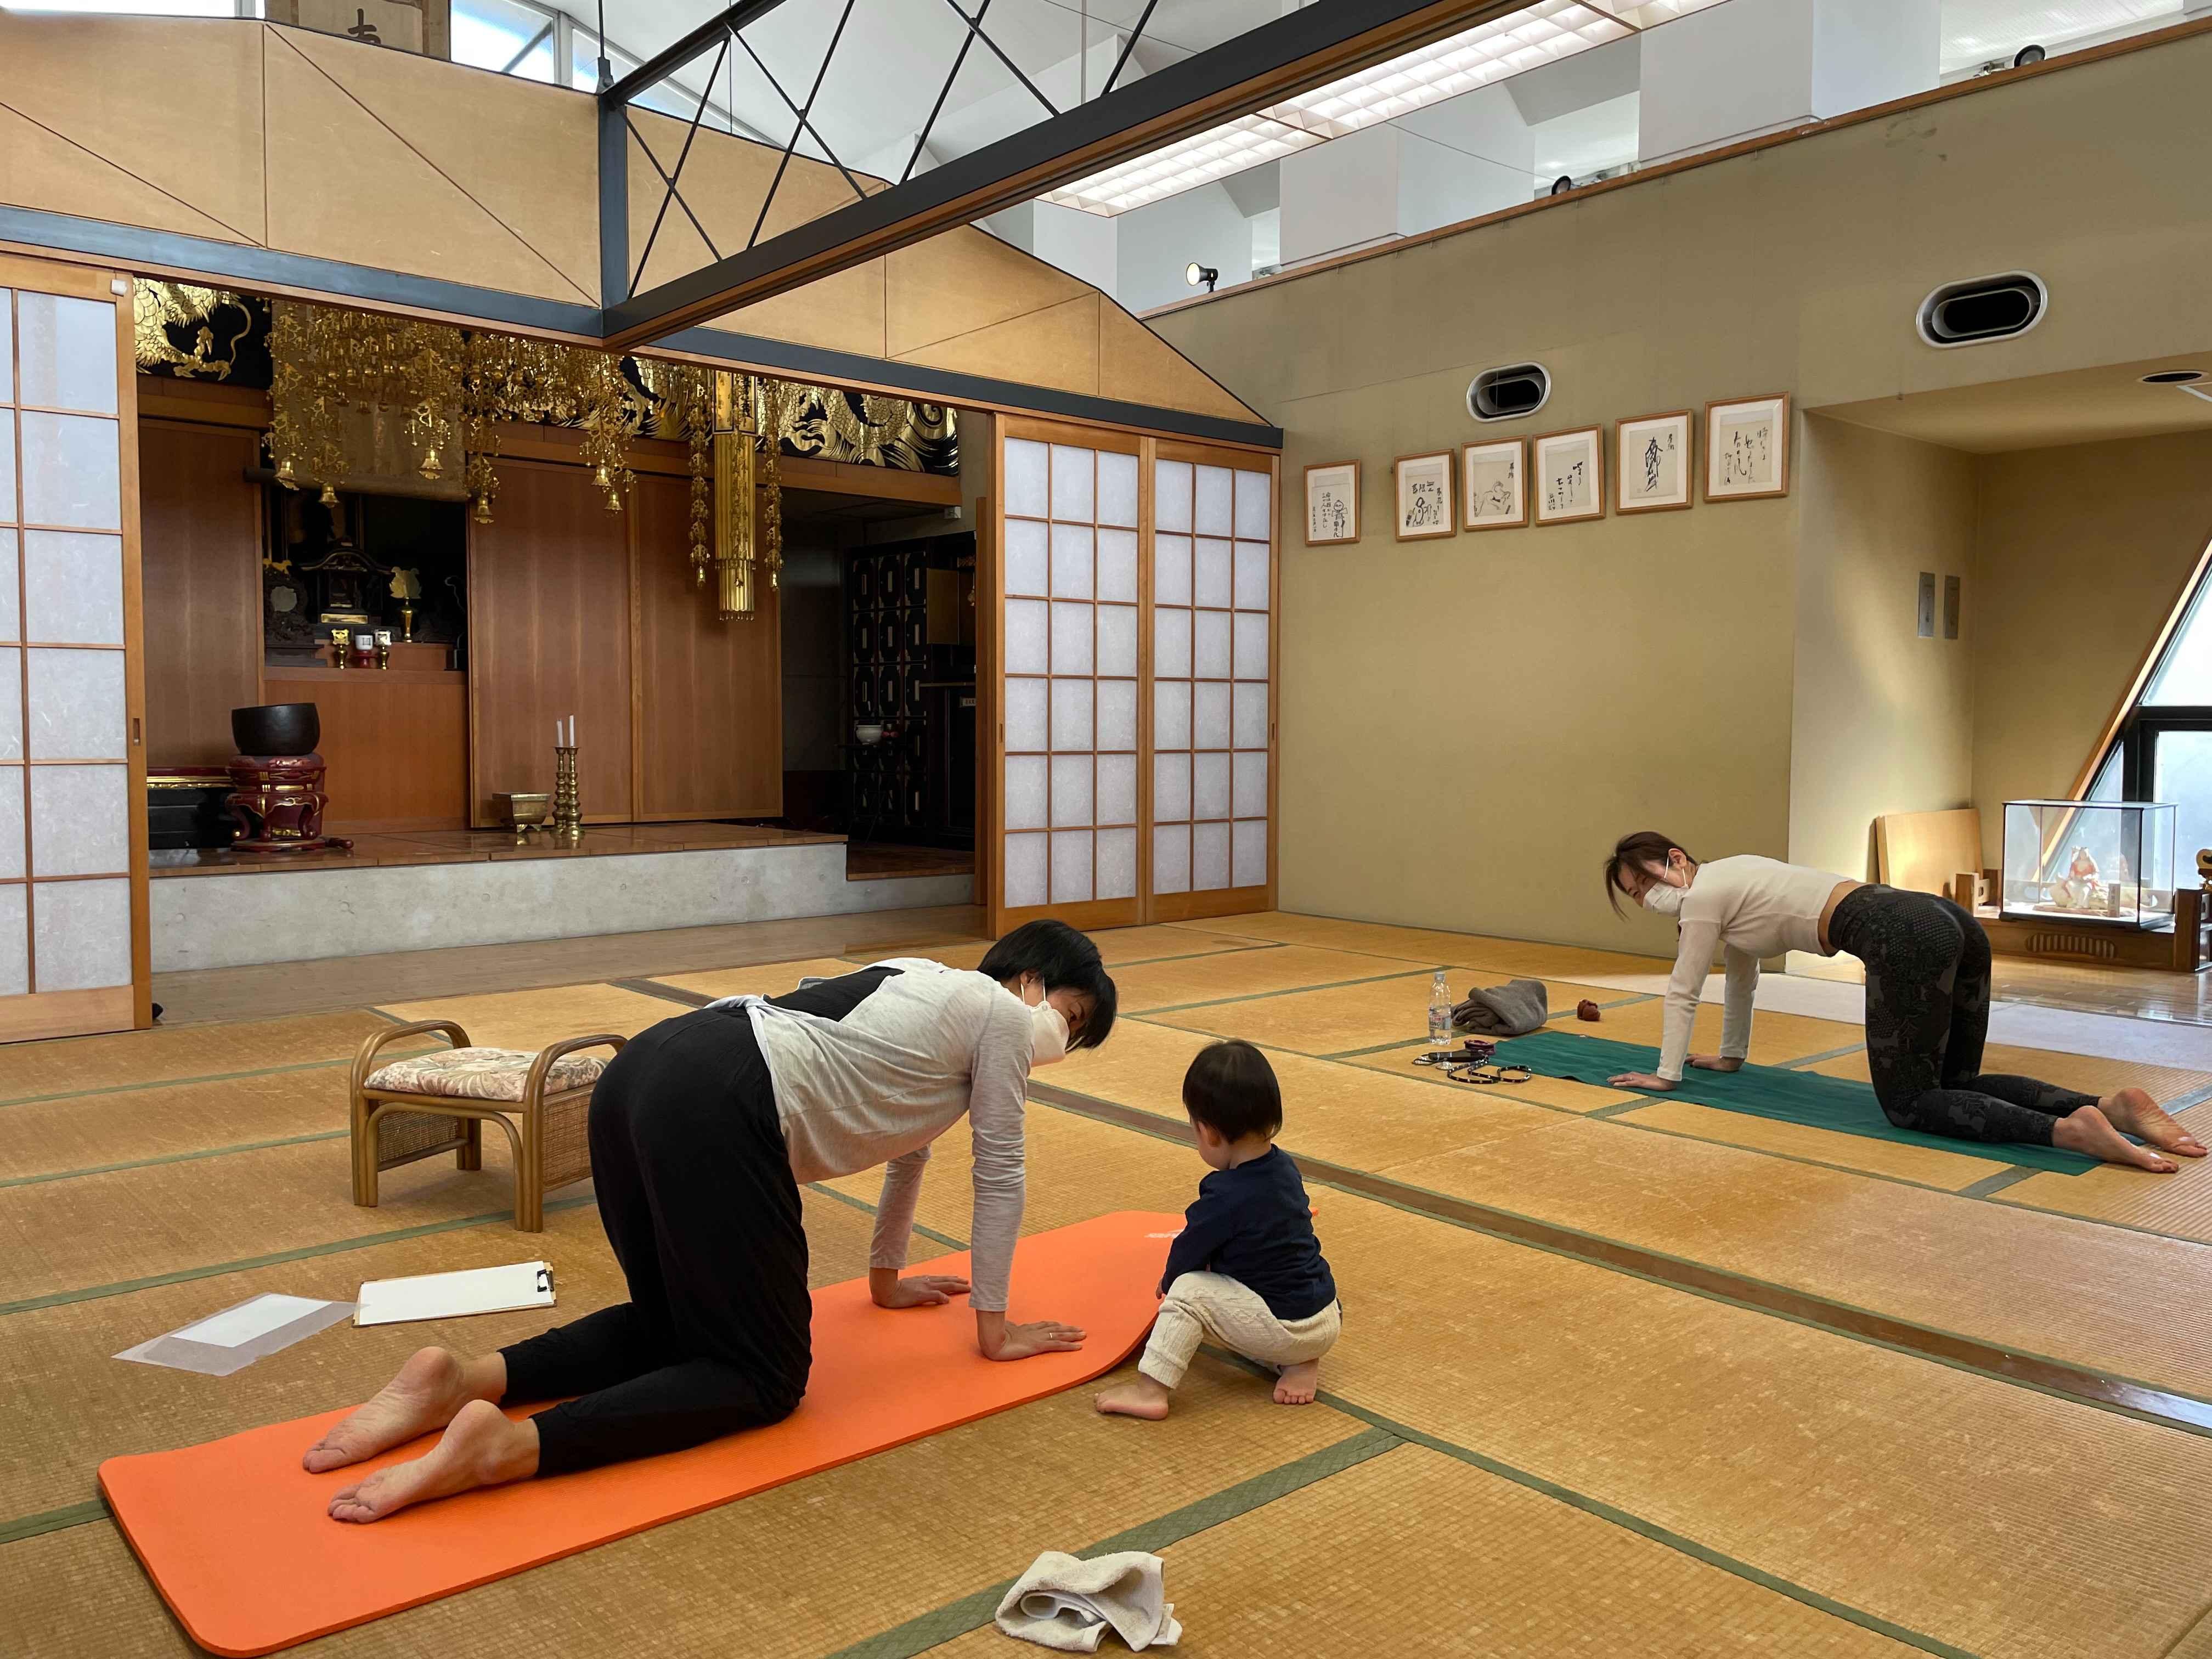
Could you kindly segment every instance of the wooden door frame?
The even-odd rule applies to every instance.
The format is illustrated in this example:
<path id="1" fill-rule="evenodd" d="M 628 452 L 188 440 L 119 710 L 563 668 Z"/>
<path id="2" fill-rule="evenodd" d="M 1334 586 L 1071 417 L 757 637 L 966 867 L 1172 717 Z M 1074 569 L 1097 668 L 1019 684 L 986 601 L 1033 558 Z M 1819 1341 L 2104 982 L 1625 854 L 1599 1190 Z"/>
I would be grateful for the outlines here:
<path id="1" fill-rule="evenodd" d="M 35 887 L 33 877 L 29 782 L 33 761 L 27 744 L 21 764 L 25 797 L 25 872 L 19 884 L 25 889 L 27 965 L 31 989 L 22 995 L 0 999 L 0 1041 L 17 1041 L 151 1027 L 152 1013 L 146 753 L 144 741 L 143 609 L 133 278 L 123 271 L 0 253 L 0 288 L 85 299 L 111 305 L 116 319 L 118 517 L 120 535 L 129 832 L 127 866 L 131 914 L 131 982 L 126 986 L 40 993 L 35 988 Z M 27 722 L 28 629 L 24 605 L 25 532 L 17 517 L 18 665 L 25 681 L 23 714 Z M 15 477 L 22 478 L 20 405 L 15 420 Z M 10 306 L 7 326 L 20 335 L 20 306 Z M 19 341 L 11 342 L 10 362 L 20 365 Z"/>

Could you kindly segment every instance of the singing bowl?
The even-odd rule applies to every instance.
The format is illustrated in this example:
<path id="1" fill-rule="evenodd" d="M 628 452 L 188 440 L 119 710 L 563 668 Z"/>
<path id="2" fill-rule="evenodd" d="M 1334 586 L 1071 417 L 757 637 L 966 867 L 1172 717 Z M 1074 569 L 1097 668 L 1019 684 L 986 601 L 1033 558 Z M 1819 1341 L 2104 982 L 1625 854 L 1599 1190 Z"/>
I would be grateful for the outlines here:
<path id="1" fill-rule="evenodd" d="M 230 714 L 234 739 L 238 754 L 252 757 L 289 757 L 315 753 L 319 739 L 319 720 L 317 705 L 312 702 L 297 702 L 234 708 Z"/>

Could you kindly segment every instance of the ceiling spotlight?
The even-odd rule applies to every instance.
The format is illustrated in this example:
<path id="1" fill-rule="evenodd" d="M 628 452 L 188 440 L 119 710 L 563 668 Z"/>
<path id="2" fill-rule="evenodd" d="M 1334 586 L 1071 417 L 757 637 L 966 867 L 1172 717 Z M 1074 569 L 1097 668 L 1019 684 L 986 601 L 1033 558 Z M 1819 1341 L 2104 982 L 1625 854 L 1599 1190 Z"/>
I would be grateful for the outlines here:
<path id="1" fill-rule="evenodd" d="M 1574 188 L 1574 182 L 1571 175 L 1561 175 L 1553 182 L 1548 193 L 1552 196 L 1557 196 L 1569 191 Z"/>
<path id="2" fill-rule="evenodd" d="M 2203 380 L 2204 375 L 2203 371 L 2193 369 L 2179 369 L 2151 373 L 2142 377 L 2142 383 L 2153 386 L 2172 385 L 2185 385 Z"/>
<path id="3" fill-rule="evenodd" d="M 2016 54 L 2013 61 L 2014 67 L 2018 68 L 2029 66 L 2045 61 L 2047 55 L 2045 48 L 2039 45 L 2031 44 L 2021 48 Z"/>
<path id="4" fill-rule="evenodd" d="M 1187 284 L 1193 287 L 1204 283 L 1209 294 L 1213 292 L 1219 276 L 1218 269 L 1193 261 L 1187 264 L 1185 274 Z"/>

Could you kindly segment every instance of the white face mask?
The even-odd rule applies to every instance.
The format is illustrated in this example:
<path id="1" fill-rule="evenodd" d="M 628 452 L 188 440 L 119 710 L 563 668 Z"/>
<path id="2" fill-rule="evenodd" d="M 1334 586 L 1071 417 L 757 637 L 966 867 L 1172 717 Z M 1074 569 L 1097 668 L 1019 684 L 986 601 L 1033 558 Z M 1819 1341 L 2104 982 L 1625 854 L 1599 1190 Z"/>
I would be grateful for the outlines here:
<path id="1" fill-rule="evenodd" d="M 1048 1001 L 1042 1001 L 1030 1010 L 1032 1021 L 1032 1069 L 1051 1065 L 1065 1058 L 1069 1037 L 1068 1020 Z"/>
<path id="2" fill-rule="evenodd" d="M 1680 915 L 1687 896 L 1686 890 L 1663 883 L 1656 883 L 1643 896 L 1642 902 L 1646 908 L 1660 914 L 1672 916 Z"/>

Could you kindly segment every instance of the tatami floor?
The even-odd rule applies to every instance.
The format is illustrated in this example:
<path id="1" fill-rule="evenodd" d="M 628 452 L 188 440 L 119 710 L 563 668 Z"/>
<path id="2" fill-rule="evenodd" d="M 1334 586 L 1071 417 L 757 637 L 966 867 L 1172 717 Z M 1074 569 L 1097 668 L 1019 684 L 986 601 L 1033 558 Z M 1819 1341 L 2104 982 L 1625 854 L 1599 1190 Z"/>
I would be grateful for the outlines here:
<path id="1" fill-rule="evenodd" d="M 301 1655 L 897 1655 L 1020 1650 L 988 1627 L 999 1589 L 1042 1550 L 1158 1549 L 1191 1655 L 1905 1655 L 2212 1658 L 2212 1168 L 2064 1175 L 1569 1083 L 1476 1090 L 1413 1069 L 1434 967 L 1455 984 L 1540 976 L 1562 1030 L 1650 1041 L 1657 1002 L 1595 982 L 1651 971 L 1650 961 L 1571 948 L 1275 915 L 1102 934 L 1124 1014 L 1110 1043 L 1037 1077 L 1030 1120 L 1028 1230 L 1121 1208 L 1181 1209 L 1203 1168 L 1183 1143 L 1179 1079 L 1204 1042 L 1234 1034 L 1270 1049 L 1347 1316 L 1316 1407 L 1288 1411 L 1226 1358 L 1202 1358 L 1165 1425 L 1099 1419 L 1083 1389 L 295 1649 Z M 545 1313 L 322 1334 L 222 1380 L 114 1362 L 118 1350 L 261 1291 L 349 1299 L 363 1279 L 549 1255 L 568 1318 L 621 1292 L 586 1186 L 554 1194 L 542 1237 L 512 1232 L 503 1151 L 465 1175 L 441 1161 L 392 1171 L 375 1211 L 347 1201 L 343 1062 L 385 1021 L 455 1018 L 477 1042 L 526 1048 L 586 1030 L 635 1031 L 690 1004 L 902 952 L 978 961 L 970 918 L 950 914 L 736 929 L 656 961 L 649 942 L 601 943 L 501 979 L 495 962 L 354 968 L 355 1005 L 308 1012 L 244 979 L 185 984 L 192 1024 L 0 1053 L 0 1648 L 43 1656 L 191 1654 L 94 1493 L 103 1458 L 191 1443 L 362 1399 L 423 1340 L 496 1346 L 544 1327 Z M 2212 1135 L 2212 1032 L 2202 1069 L 2053 1052 L 1993 1050 L 1991 1062 L 2091 1090 L 2142 1083 Z M 806 1193 L 817 1283 L 864 1270 L 873 1175 Z M 1863 1076 L 1856 1025 L 1773 1011 L 1759 1017 L 1756 1060 Z M 920 1219 L 948 1248 L 969 1224 L 965 1143 L 953 1134 L 931 1166 Z M 1605 1005 L 1595 1027 L 1571 1018 L 1584 996 Z"/>

